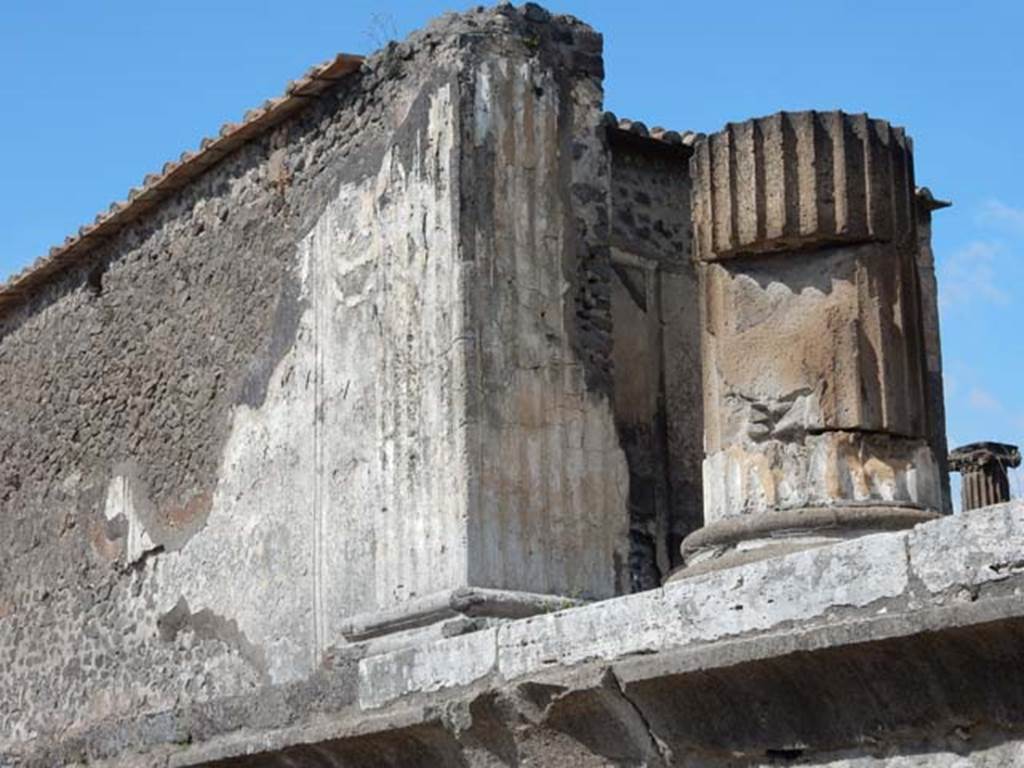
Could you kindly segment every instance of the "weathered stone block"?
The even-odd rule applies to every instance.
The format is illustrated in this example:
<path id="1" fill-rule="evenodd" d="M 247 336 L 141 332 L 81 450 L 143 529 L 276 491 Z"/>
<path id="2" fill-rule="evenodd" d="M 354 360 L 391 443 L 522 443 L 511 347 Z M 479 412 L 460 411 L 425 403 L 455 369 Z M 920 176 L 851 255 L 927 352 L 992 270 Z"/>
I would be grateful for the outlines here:
<path id="1" fill-rule="evenodd" d="M 942 521 L 942 525 L 920 526 L 909 535 L 908 546 L 911 566 L 915 575 L 932 592 L 939 593 L 957 587 L 972 590 L 991 582 L 1003 581 L 1024 571 L 1024 522 L 1021 503 L 1017 501 L 950 516 Z"/>
<path id="2" fill-rule="evenodd" d="M 924 441 L 895 441 L 885 436 L 868 435 L 862 436 L 846 431 L 834 431 L 808 435 L 797 443 L 772 438 L 752 446 L 739 442 L 709 456 L 704 463 L 704 494 L 706 515 L 715 521 L 750 515 L 763 515 L 771 512 L 834 506 L 837 500 L 844 499 L 852 504 L 873 505 L 895 504 L 917 509 L 937 509 L 942 501 L 938 493 L 938 470 L 929 447 Z"/>
<path id="3" fill-rule="evenodd" d="M 438 641 L 425 646 L 405 649 L 364 659 L 359 664 L 360 684 L 360 706 L 368 710 L 377 708 L 410 693 L 421 693 L 466 686 L 497 670 L 497 629 L 488 629 L 457 637 Z"/>
<path id="4" fill-rule="evenodd" d="M 905 537 L 890 533 L 847 542 L 829 548 L 795 553 L 779 559 L 750 563 L 740 569 L 716 571 L 668 584 L 662 589 L 533 618 L 502 626 L 498 632 L 498 662 L 501 675 L 511 680 L 549 667 L 654 652 L 658 647 L 695 645 L 799 622 L 807 624 L 841 607 L 861 607 L 902 594 L 908 586 Z"/>

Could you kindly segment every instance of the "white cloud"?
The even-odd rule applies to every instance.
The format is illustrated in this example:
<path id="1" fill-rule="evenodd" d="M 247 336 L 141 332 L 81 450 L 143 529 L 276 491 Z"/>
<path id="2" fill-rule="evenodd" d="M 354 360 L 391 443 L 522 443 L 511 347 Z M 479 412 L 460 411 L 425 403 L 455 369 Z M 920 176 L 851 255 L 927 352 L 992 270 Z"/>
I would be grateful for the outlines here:
<path id="1" fill-rule="evenodd" d="M 1001 226 L 1024 234 L 1024 209 L 1011 206 L 997 200 L 989 200 L 984 204 L 979 218 L 982 223 Z"/>
<path id="2" fill-rule="evenodd" d="M 977 240 L 972 242 L 944 259 L 940 267 L 939 284 L 939 303 L 944 309 L 971 304 L 978 301 L 1004 305 L 1009 304 L 1010 296 L 999 283 L 995 266 L 996 257 L 1002 251 L 998 244 L 990 241 Z"/>
<path id="3" fill-rule="evenodd" d="M 973 387 L 968 394 L 968 402 L 971 408 L 980 411 L 997 412 L 1002 410 L 1002 404 L 993 394 L 979 387 Z"/>

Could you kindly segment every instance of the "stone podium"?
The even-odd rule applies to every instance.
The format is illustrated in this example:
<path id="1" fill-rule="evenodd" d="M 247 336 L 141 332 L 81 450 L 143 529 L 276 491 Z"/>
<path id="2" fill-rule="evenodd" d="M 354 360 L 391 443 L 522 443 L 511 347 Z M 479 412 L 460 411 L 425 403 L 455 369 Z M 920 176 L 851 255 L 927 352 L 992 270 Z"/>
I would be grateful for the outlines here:
<path id="1" fill-rule="evenodd" d="M 729 126 L 701 142 L 692 161 L 694 246 L 702 287 L 705 448 L 704 475 L 704 525 L 681 544 L 687 573 L 835 541 L 871 532 L 907 527 L 937 516 L 943 508 L 938 463 L 929 442 L 924 327 L 916 253 L 918 248 L 911 143 L 902 130 L 880 120 L 837 112 L 782 113 Z"/>

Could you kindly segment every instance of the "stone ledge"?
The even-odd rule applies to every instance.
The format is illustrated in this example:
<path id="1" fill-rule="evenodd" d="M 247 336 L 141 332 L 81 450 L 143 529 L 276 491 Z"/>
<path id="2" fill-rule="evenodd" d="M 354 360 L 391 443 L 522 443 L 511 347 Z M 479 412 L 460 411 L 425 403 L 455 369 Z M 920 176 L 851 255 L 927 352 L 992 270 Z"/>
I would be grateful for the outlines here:
<path id="1" fill-rule="evenodd" d="M 341 633 L 347 641 L 356 642 L 430 625 L 443 620 L 462 617 L 510 618 L 515 619 L 580 605 L 582 601 L 557 596 L 504 590 L 462 587 L 434 593 L 387 610 L 363 613 L 352 617 L 342 624 Z"/>
<path id="2" fill-rule="evenodd" d="M 26 745 L 26 752 L 0 758 L 2 766 L 74 764 L 71 754 L 94 766 L 288 766 L 314 755 L 325 765 L 493 764 L 474 754 L 509 748 L 527 756 L 534 733 L 543 732 L 546 740 L 567 738 L 564 760 L 597 754 L 612 763 L 666 765 L 693 752 L 707 765 L 726 765 L 729 750 L 764 756 L 778 750 L 823 752 L 873 744 L 899 750 L 903 739 L 942 729 L 996 727 L 999 733 L 1024 732 L 1024 503 L 1013 502 L 927 523 L 909 531 L 877 535 L 697 577 L 661 589 L 522 620 L 412 648 L 366 657 L 291 690 L 265 689 L 234 705 L 232 718 L 223 719 L 224 703 L 212 702 L 152 715 L 164 725 L 140 731 L 139 723 L 114 723 L 54 745 Z M 761 710 L 752 718 L 743 703 Z"/>
<path id="3" fill-rule="evenodd" d="M 557 666 L 566 666 L 594 660 L 612 661 L 629 655 L 659 653 L 773 631 L 864 621 L 865 617 L 918 610 L 929 602 L 948 599 L 944 592 L 955 587 L 971 589 L 1024 571 L 1024 505 L 1005 505 L 973 513 L 941 519 L 904 532 L 878 534 L 696 577 L 655 590 L 505 624 L 496 629 L 497 652 L 495 672 L 502 681 L 511 681 Z M 431 692 L 449 687 L 443 679 L 406 678 L 411 685 L 396 687 L 394 681 L 367 674 L 360 678 L 360 701 L 380 704 L 417 692 L 421 683 Z M 417 651 L 421 664 L 430 666 L 433 653 L 447 659 L 455 639 L 445 639 Z M 438 664 L 454 681 L 465 678 L 457 668 Z M 365 671 L 398 668 L 378 658 Z M 386 685 L 391 695 L 381 696 L 375 688 Z M 969 542 L 969 550 L 957 549 L 958 542 Z"/>

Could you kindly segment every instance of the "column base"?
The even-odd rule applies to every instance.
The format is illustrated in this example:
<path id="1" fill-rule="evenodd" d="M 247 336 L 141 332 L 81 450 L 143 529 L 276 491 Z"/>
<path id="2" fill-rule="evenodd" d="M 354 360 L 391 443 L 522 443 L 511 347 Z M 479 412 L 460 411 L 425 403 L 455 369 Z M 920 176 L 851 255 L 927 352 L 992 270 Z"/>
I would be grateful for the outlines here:
<path id="1" fill-rule="evenodd" d="M 910 506 L 890 505 L 845 506 L 808 507 L 776 511 L 772 513 L 732 517 L 716 521 L 699 529 L 684 539 L 681 550 L 685 565 L 672 572 L 666 579 L 666 583 L 684 578 L 871 534 L 906 529 L 942 516 L 937 511 Z"/>

